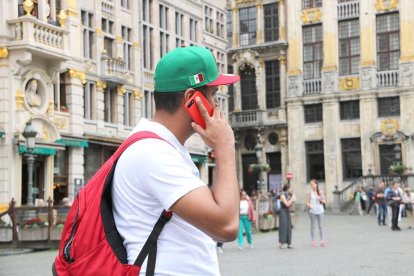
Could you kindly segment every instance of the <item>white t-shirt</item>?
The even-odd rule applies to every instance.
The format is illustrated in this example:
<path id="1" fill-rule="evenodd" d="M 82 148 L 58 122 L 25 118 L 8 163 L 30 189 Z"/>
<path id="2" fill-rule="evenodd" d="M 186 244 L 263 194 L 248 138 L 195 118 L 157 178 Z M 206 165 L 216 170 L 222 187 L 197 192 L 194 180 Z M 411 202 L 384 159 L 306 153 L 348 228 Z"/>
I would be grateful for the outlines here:
<path id="1" fill-rule="evenodd" d="M 248 201 L 246 200 L 241 200 L 240 203 L 240 214 L 243 215 L 244 215 L 248 214 L 248 206 L 249 208 Z"/>
<path id="2" fill-rule="evenodd" d="M 117 228 L 124 242 L 127 251 L 128 263 L 132 265 L 137 257 L 160 215 L 163 209 L 167 210 L 180 198 L 196 188 L 207 186 L 200 180 L 198 169 L 194 164 L 188 151 L 167 128 L 160 124 L 142 119 L 133 132 L 148 130 L 157 134 L 168 142 L 157 139 L 145 139 L 130 146 L 122 155 L 118 161 L 114 176 L 112 193 L 114 217 Z M 165 226 L 158 239 L 155 275 L 220 275 L 214 241 L 210 237 L 175 214 Z M 145 275 L 146 269 L 146 260 L 141 269 L 140 275 Z"/>

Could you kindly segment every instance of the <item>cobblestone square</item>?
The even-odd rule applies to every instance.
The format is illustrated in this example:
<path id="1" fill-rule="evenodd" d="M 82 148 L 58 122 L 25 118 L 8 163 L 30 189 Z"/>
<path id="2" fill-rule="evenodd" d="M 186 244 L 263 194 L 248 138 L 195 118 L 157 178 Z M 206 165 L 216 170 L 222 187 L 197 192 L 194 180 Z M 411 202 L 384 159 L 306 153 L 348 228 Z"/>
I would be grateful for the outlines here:
<path id="1" fill-rule="evenodd" d="M 224 244 L 224 254 L 219 254 L 220 269 L 223 276 L 272 275 L 327 275 L 331 276 L 354 275 L 413 275 L 414 239 L 414 230 L 407 230 L 404 218 L 401 224 L 403 231 L 399 232 L 392 232 L 388 226 L 377 226 L 374 216 L 325 215 L 325 225 L 327 248 L 318 247 L 314 248 L 310 247 L 309 228 L 309 219 L 306 213 L 299 212 L 297 223 L 293 231 L 293 243 L 294 249 L 278 249 L 278 231 L 272 231 L 264 233 L 256 232 L 253 237 L 255 247 L 251 249 L 246 246 L 243 250 L 239 250 L 236 241 Z M 16 276 L 25 275 L 38 276 L 51 275 L 50 268 L 57 251 L 45 251 L 18 255 L 0 256 L 0 275 Z"/>

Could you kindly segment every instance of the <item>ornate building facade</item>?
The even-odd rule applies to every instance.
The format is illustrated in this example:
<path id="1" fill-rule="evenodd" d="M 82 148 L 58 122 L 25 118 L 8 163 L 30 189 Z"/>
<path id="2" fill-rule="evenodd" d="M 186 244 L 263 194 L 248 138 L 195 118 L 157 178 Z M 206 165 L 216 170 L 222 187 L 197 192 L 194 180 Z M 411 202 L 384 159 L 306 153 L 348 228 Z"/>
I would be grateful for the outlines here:
<path id="1" fill-rule="evenodd" d="M 256 190 L 279 188 L 283 177 L 288 171 L 287 122 L 285 101 L 286 95 L 286 58 L 287 52 L 286 13 L 287 9 L 285 1 L 239 1 L 227 1 L 228 58 L 229 70 L 240 75 L 241 81 L 229 90 L 229 104 L 230 118 L 237 140 L 238 171 L 240 184 L 249 194 Z M 260 174 L 256 173 L 249 169 L 249 164 L 268 163 L 270 168 L 263 184 L 260 180 Z"/>
<path id="2" fill-rule="evenodd" d="M 29 120 L 37 132 L 34 152 L 36 156 L 33 168 L 33 198 L 47 200 L 49 196 L 57 203 L 64 197 L 72 198 L 116 149 L 142 117 L 151 118 L 154 112 L 153 93 L 153 75 L 157 61 L 169 50 L 186 45 L 202 45 L 208 47 L 216 57 L 219 70 L 224 74 L 227 68 L 225 17 L 225 5 L 222 1 L 102 0 L 87 1 L 67 0 L 0 0 L 1 11 L 0 41 L 0 203 L 7 204 L 13 197 L 19 205 L 28 204 L 28 167 L 26 155 L 26 141 L 22 134 Z M 211 181 L 214 165 L 208 157 L 208 150 L 200 138 L 194 135 L 187 144 L 204 181 Z M 220 107 L 227 113 L 227 91 L 223 88 L 219 94 Z"/>
<path id="3" fill-rule="evenodd" d="M 406 0 L 370 0 L 364 1 L 352 0 L 325 1 L 318 0 L 288 1 L 288 54 L 287 83 L 288 91 L 286 99 L 288 123 L 289 165 L 294 176 L 293 181 L 294 189 L 303 198 L 308 188 L 307 184 L 310 179 L 316 179 L 322 183 L 331 202 L 333 190 L 342 189 L 364 175 L 388 175 L 390 166 L 394 164 L 404 164 L 410 171 L 414 164 L 413 136 L 414 132 L 413 110 L 414 102 L 413 72 L 414 68 L 414 19 L 411 15 L 414 10 L 414 2 Z"/>

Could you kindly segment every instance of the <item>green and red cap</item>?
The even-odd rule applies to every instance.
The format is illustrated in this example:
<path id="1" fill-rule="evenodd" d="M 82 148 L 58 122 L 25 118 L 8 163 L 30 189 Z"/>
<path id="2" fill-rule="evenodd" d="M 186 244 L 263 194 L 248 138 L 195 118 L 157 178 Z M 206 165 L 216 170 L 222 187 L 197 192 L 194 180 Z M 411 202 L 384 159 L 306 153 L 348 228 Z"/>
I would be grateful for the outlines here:
<path id="1" fill-rule="evenodd" d="M 187 90 L 189 88 L 195 88 L 205 86 L 215 86 L 232 84 L 240 80 L 239 75 L 227 74 L 219 74 L 216 63 L 216 61 L 210 50 L 204 47 L 194 46 L 189 47 L 182 47 L 174 49 L 162 57 L 156 66 L 154 78 L 156 92 L 174 92 Z"/>

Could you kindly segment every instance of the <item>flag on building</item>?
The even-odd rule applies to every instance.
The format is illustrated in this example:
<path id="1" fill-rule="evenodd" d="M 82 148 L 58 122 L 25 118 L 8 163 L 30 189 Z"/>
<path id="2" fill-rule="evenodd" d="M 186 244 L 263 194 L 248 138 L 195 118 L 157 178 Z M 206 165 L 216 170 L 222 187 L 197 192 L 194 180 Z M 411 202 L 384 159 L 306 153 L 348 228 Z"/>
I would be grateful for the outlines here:
<path id="1" fill-rule="evenodd" d="M 202 73 L 200 73 L 189 77 L 190 81 L 190 84 L 193 85 L 200 83 L 204 81 L 204 78 Z"/>

